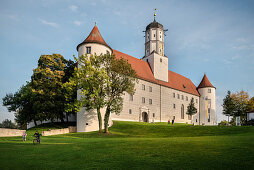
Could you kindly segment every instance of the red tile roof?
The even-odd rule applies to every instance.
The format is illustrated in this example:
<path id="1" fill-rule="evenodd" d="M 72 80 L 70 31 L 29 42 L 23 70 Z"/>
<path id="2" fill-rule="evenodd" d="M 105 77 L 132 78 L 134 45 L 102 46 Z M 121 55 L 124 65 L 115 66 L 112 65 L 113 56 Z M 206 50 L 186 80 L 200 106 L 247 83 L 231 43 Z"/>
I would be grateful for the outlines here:
<path id="1" fill-rule="evenodd" d="M 199 88 L 212 87 L 214 87 L 215 88 L 208 79 L 205 73 L 203 77 L 203 78 L 198 87 Z"/>
<path id="2" fill-rule="evenodd" d="M 79 47 L 80 46 L 87 43 L 98 43 L 106 46 L 110 48 L 111 50 L 111 47 L 105 42 L 100 33 L 97 26 L 95 25 L 94 27 L 86 39 L 81 43 L 77 46 L 77 52 Z"/>
<path id="3" fill-rule="evenodd" d="M 168 71 L 168 82 L 166 82 L 155 79 L 151 69 L 148 63 L 144 61 L 131 56 L 116 50 L 113 50 L 113 54 L 117 57 L 115 58 L 121 58 L 121 57 L 127 60 L 131 64 L 133 69 L 136 71 L 138 78 L 157 84 L 175 89 L 181 91 L 198 96 L 199 96 L 199 94 L 196 87 L 192 82 L 191 80 L 181 75 L 176 73 L 169 70 Z"/>

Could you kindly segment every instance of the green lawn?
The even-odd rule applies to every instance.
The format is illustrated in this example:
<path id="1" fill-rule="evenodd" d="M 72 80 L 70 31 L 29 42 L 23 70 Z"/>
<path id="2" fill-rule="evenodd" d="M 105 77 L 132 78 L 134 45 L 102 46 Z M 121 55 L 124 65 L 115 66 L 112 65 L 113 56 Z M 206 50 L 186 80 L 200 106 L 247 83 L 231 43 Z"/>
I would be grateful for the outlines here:
<path id="1" fill-rule="evenodd" d="M 28 130 L 27 142 L 22 142 L 20 137 L 0 138 L 0 169 L 249 169 L 254 169 L 254 127 L 230 127 L 208 126 L 194 126 L 182 124 L 177 124 L 169 126 L 165 123 L 156 123 L 152 124 L 135 122 L 125 122 L 115 121 L 114 126 L 110 128 L 111 134 L 107 135 L 95 132 L 83 133 L 73 133 L 71 134 L 42 137 L 42 143 L 39 145 L 32 145 L 32 135 L 36 129 Z M 51 127 L 43 127 L 37 128 L 40 131 Z"/>

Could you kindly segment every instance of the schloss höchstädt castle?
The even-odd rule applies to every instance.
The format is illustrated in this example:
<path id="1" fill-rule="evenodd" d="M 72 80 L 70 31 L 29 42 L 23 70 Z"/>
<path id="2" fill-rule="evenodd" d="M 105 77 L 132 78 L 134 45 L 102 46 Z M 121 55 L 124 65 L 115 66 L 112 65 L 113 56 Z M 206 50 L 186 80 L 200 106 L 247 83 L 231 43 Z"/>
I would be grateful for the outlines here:
<path id="1" fill-rule="evenodd" d="M 145 56 L 140 59 L 133 57 L 129 55 L 113 49 L 105 42 L 100 33 L 97 26 L 95 25 L 91 32 L 85 40 L 77 46 L 78 56 L 84 55 L 97 54 L 97 55 L 109 53 L 114 54 L 118 58 L 123 58 L 128 60 L 132 67 L 136 72 L 139 80 L 135 87 L 136 91 L 133 96 L 125 92 L 122 111 L 119 115 L 111 114 L 111 120 L 137 121 L 144 122 L 165 122 L 174 118 L 175 122 L 192 123 L 199 125 L 214 125 L 216 122 L 215 115 L 216 97 L 215 92 L 216 88 L 211 84 L 206 75 L 203 78 L 197 87 L 193 84 L 191 80 L 177 73 L 168 70 L 168 59 L 164 52 L 164 30 L 163 25 L 159 23 L 155 20 L 146 27 L 145 34 Z M 79 112 L 77 114 L 77 132 L 83 132 L 98 130 L 98 120 L 95 112 L 87 112 L 84 108 Z M 195 107 L 197 108 L 197 113 L 191 117 L 186 114 L 187 108 L 190 102 L 191 98 L 194 98 Z"/>

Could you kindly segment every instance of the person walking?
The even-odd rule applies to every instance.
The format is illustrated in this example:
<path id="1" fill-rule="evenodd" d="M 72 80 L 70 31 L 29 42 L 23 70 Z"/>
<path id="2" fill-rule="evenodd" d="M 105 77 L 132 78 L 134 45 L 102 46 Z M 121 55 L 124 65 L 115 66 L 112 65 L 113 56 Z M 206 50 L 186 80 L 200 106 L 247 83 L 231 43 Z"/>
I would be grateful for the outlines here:
<path id="1" fill-rule="evenodd" d="M 174 119 L 172 119 L 172 126 L 174 123 Z"/>
<path id="2" fill-rule="evenodd" d="M 170 126 L 170 120 L 169 118 L 168 123 Z"/>
<path id="3" fill-rule="evenodd" d="M 27 135 L 26 131 L 24 131 L 22 136 L 22 140 L 25 141 L 26 141 L 26 137 Z"/>

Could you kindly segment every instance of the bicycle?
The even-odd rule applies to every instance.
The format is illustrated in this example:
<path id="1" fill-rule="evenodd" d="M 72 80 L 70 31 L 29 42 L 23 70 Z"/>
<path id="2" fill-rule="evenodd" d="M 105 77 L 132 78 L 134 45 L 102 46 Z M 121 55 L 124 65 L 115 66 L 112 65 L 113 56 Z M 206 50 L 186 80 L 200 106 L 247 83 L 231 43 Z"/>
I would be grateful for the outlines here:
<path id="1" fill-rule="evenodd" d="M 40 144 L 40 140 L 37 136 L 34 140 L 33 138 L 33 143 L 34 145 L 39 144 Z"/>

